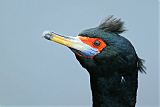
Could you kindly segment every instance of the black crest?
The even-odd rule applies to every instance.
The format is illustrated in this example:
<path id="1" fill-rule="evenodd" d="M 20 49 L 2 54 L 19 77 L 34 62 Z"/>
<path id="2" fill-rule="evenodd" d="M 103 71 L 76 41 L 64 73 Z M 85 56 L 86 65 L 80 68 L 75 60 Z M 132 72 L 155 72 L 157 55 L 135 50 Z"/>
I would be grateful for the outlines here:
<path id="1" fill-rule="evenodd" d="M 125 22 L 121 21 L 121 19 L 114 18 L 113 16 L 110 16 L 104 20 L 98 27 L 100 29 L 104 30 L 106 32 L 111 32 L 120 34 L 121 33 L 125 31 L 124 26 L 123 27 L 124 23 Z"/>

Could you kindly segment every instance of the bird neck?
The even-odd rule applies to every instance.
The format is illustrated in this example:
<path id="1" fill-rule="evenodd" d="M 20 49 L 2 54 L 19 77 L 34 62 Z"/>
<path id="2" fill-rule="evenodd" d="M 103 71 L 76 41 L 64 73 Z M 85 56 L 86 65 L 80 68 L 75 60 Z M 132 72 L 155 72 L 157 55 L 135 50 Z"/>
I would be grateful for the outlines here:
<path id="1" fill-rule="evenodd" d="M 137 74 L 133 75 L 130 75 L 128 78 L 127 76 L 122 79 L 122 76 L 120 74 L 116 73 L 113 74 L 108 76 L 103 76 L 91 75 L 90 73 L 90 77 L 91 87 L 92 93 L 93 107 L 135 107 L 136 100 L 137 84 Z M 125 78 L 125 81 L 124 79 Z"/>

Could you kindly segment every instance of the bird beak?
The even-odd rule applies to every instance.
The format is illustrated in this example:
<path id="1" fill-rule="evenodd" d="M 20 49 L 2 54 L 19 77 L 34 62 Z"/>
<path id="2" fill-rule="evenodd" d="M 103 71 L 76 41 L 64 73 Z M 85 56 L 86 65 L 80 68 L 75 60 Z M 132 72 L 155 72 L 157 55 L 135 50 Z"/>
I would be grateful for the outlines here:
<path id="1" fill-rule="evenodd" d="M 57 43 L 61 44 L 68 47 L 75 53 L 81 56 L 89 57 L 93 57 L 95 55 L 99 53 L 98 49 L 92 47 L 82 42 L 80 38 L 84 38 L 83 37 L 77 36 L 76 37 L 66 36 L 60 35 L 53 32 L 47 31 L 46 30 L 43 34 L 44 38 L 48 40 L 53 41 Z"/>

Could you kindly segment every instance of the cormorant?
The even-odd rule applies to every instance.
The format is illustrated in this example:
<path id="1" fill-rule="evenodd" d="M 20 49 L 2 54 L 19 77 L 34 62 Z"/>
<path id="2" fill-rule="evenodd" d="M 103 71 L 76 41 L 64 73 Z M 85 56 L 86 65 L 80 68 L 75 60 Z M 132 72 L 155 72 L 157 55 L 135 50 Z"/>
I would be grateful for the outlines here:
<path id="1" fill-rule="evenodd" d="M 43 33 L 44 37 L 45 38 L 49 40 L 53 41 L 66 46 L 68 47 L 74 52 L 77 59 L 84 68 L 86 68 L 90 75 L 90 80 L 92 93 L 93 107 L 135 107 L 138 83 L 138 71 L 143 72 L 144 72 L 143 60 L 138 57 L 134 48 L 130 41 L 120 35 L 121 33 L 125 31 L 124 26 L 124 22 L 119 19 L 115 18 L 112 16 L 110 16 L 99 25 L 98 27 L 92 28 L 82 31 L 79 35 L 75 37 L 67 36 L 60 35 L 53 32 L 49 32 L 49 31 Z"/>

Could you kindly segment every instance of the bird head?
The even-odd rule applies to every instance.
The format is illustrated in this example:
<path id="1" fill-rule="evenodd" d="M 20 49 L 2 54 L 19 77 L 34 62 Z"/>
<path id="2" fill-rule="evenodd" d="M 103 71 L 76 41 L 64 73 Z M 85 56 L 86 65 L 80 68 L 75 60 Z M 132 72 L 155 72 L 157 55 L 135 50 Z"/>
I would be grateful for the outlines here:
<path id="1" fill-rule="evenodd" d="M 76 36 L 75 37 L 69 36 L 60 35 L 56 33 L 48 31 L 44 32 L 43 34 L 46 39 L 53 41 L 66 46 L 70 48 L 75 54 L 77 59 L 83 67 L 87 69 L 89 72 L 91 68 L 94 73 L 98 71 L 106 71 L 106 69 L 113 69 L 110 71 L 119 70 L 125 67 L 129 68 L 133 65 L 136 65 L 137 57 L 136 53 L 133 46 L 132 45 L 127 39 L 119 35 L 121 33 L 125 31 L 124 27 L 123 26 L 123 22 L 119 19 L 113 18 L 113 16 L 109 17 L 97 27 L 88 29 L 83 31 Z M 107 72 L 103 72 L 101 74 L 103 75 Z M 101 70 L 96 70 L 99 69 Z"/>

